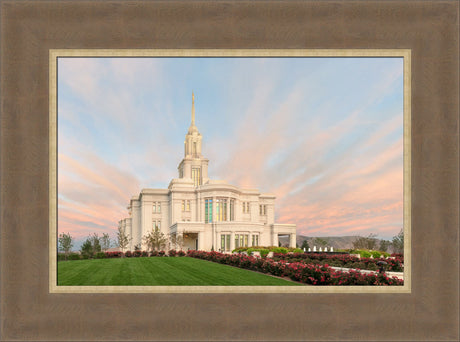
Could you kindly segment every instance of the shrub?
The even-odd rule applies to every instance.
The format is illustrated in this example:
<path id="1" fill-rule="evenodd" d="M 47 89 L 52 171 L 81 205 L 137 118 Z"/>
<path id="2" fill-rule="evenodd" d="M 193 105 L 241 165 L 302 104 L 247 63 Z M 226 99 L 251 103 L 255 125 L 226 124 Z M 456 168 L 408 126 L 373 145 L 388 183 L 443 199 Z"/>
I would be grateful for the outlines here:
<path id="1" fill-rule="evenodd" d="M 101 259 L 106 258 L 106 254 L 103 252 L 97 252 L 95 256 L 96 259 Z"/>
<path id="2" fill-rule="evenodd" d="M 366 251 L 358 251 L 358 252 L 362 258 L 367 258 L 371 257 L 372 254 L 370 252 Z"/>
<path id="3" fill-rule="evenodd" d="M 150 257 L 154 257 L 158 256 L 158 251 L 155 250 L 150 253 Z"/>
<path id="4" fill-rule="evenodd" d="M 176 254 L 176 250 L 172 249 L 168 251 L 168 255 L 171 257 L 175 257 L 177 253 Z"/>
<path id="5" fill-rule="evenodd" d="M 182 250 L 181 250 L 177 252 L 177 255 L 181 257 L 185 256 L 187 254 Z"/>
<path id="6" fill-rule="evenodd" d="M 378 251 L 372 251 L 371 254 L 373 258 L 379 258 L 383 255 Z"/>
<path id="7" fill-rule="evenodd" d="M 113 258 L 122 257 L 123 255 L 124 254 L 120 251 L 114 251 L 112 252 L 105 252 L 106 257 L 109 258 Z"/>
<path id="8" fill-rule="evenodd" d="M 269 249 L 260 249 L 259 251 L 262 258 L 265 258 L 268 254 L 270 251 Z"/>
<path id="9" fill-rule="evenodd" d="M 164 256 L 165 255 L 165 251 L 163 250 L 161 250 L 158 252 L 158 256 Z"/>
<path id="10" fill-rule="evenodd" d="M 376 271 L 378 268 L 377 264 L 373 263 L 368 263 L 365 267 L 365 269 L 370 270 Z"/>
<path id="11" fill-rule="evenodd" d="M 232 250 L 232 253 L 236 252 L 240 253 L 239 252 L 245 251 L 249 248 L 247 247 L 237 247 L 239 248 L 234 248 L 236 249 Z"/>
<path id="12" fill-rule="evenodd" d="M 148 257 L 148 252 L 146 251 L 142 251 L 142 255 L 140 256 L 144 257 Z"/>
<path id="13" fill-rule="evenodd" d="M 389 256 L 394 257 L 396 257 L 399 258 L 397 257 L 402 258 L 403 256 L 403 254 L 401 253 L 393 253 Z"/>
<path id="14" fill-rule="evenodd" d="M 273 253 L 277 253 L 286 254 L 288 253 L 288 249 L 287 249 L 283 247 L 276 247 L 278 248 L 274 248 L 273 251 L 272 249 Z"/>
<path id="15" fill-rule="evenodd" d="M 295 262 L 287 263 L 284 259 L 278 262 L 271 259 L 265 259 L 239 254 L 225 254 L 217 252 L 192 251 L 188 251 L 187 256 L 248 269 L 265 273 L 269 273 L 276 276 L 287 276 L 296 281 L 314 285 L 403 285 L 403 281 L 395 277 L 389 278 L 385 275 L 360 273 L 359 271 L 342 272 L 332 270 L 326 262 L 326 254 L 314 255 L 311 259 L 304 257 L 303 262 Z M 352 264 L 357 264 L 357 266 L 362 266 L 369 263 L 376 266 L 372 259 L 362 259 L 360 262 L 358 258 L 347 256 L 340 256 L 337 260 L 341 258 L 346 262 Z M 318 264 L 309 264 L 304 260 L 310 260 Z M 297 253 L 289 256 L 292 257 L 298 257 Z"/>
<path id="16" fill-rule="evenodd" d="M 386 262 L 388 263 L 387 267 L 388 271 L 397 272 L 402 272 L 403 270 L 402 263 L 400 259 L 387 259 Z"/>
<path id="17" fill-rule="evenodd" d="M 71 253 L 70 255 L 69 253 L 68 260 L 79 260 L 81 259 L 80 254 L 76 253 Z"/>
<path id="18" fill-rule="evenodd" d="M 127 251 L 126 253 L 125 251 L 125 257 L 132 257 L 132 252 L 131 251 Z"/>
<path id="19" fill-rule="evenodd" d="M 142 255 L 142 251 L 138 249 L 137 249 L 131 254 L 135 257 L 140 257 Z"/>

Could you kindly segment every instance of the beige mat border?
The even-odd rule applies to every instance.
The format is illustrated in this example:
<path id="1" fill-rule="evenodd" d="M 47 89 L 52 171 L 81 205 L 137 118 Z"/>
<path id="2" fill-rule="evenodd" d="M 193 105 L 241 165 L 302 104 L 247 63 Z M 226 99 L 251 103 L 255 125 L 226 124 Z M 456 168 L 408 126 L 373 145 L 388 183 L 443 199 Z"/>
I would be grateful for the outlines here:
<path id="1" fill-rule="evenodd" d="M 411 287 L 411 209 L 411 142 L 411 49 L 405 49 L 51 49 L 49 55 L 50 109 L 49 126 L 50 137 L 49 163 L 50 187 L 49 220 L 50 224 L 49 231 L 49 293 L 411 293 Z M 57 59 L 66 57 L 288 57 L 377 57 L 396 57 L 403 58 L 404 106 L 403 120 L 404 124 L 404 183 L 403 187 L 404 207 L 403 211 L 405 267 L 404 272 L 404 286 L 307 286 L 303 287 L 279 286 L 57 286 L 57 194 L 56 190 L 57 176 L 57 68 Z"/>

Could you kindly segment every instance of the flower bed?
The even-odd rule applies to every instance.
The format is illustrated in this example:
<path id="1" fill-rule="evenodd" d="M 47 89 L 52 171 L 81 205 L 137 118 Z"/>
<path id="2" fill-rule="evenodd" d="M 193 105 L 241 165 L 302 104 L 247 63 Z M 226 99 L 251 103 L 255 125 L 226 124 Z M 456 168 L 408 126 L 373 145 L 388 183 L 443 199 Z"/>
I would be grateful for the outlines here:
<path id="1" fill-rule="evenodd" d="M 256 246 L 258 247 L 240 247 L 236 248 L 231 252 L 247 252 L 250 256 L 251 252 L 258 251 L 260 252 L 262 256 L 266 255 L 270 252 L 285 254 L 290 252 L 299 253 L 303 253 L 302 249 L 298 248 L 288 247 L 284 247 L 270 246 L 266 247 L 260 246 Z"/>
<path id="2" fill-rule="evenodd" d="M 152 251 L 152 252 L 136 250 L 137 251 L 127 251 L 124 253 L 120 251 L 106 252 L 104 253 L 106 258 L 117 258 L 125 256 L 126 257 L 145 257 L 152 256 L 150 257 L 159 256 L 165 256 L 167 255 L 172 256 L 170 257 L 177 256 L 185 256 L 186 254 L 184 251 L 180 250 L 179 251 L 173 250 L 168 251 L 168 254 L 164 251 L 163 250 L 159 251 Z"/>
<path id="3" fill-rule="evenodd" d="M 337 267 L 354 268 L 370 270 L 378 270 L 377 262 L 381 260 L 387 261 L 386 269 L 387 271 L 396 272 L 403 272 L 403 259 L 400 255 L 394 259 L 388 259 L 358 258 L 358 257 L 345 254 L 339 255 L 331 255 L 327 253 L 293 253 L 289 254 L 275 253 L 273 257 L 275 261 L 283 260 L 289 262 L 301 262 L 309 264 L 326 264 Z"/>
<path id="4" fill-rule="evenodd" d="M 188 256 L 214 262 L 271 274 L 275 276 L 288 277 L 293 280 L 312 285 L 403 285 L 403 281 L 395 277 L 390 278 L 385 275 L 375 274 L 364 274 L 357 271 L 344 272 L 331 269 L 328 264 L 318 265 L 320 264 L 310 264 L 303 262 L 295 262 L 289 263 L 285 260 L 276 261 L 269 258 L 258 258 L 246 255 L 238 254 L 224 254 L 217 252 L 191 251 L 186 252 Z"/>
<path id="5" fill-rule="evenodd" d="M 121 257 L 123 256 L 123 252 L 119 251 L 113 251 L 111 252 L 105 252 L 106 257 L 109 258 L 116 258 Z"/>

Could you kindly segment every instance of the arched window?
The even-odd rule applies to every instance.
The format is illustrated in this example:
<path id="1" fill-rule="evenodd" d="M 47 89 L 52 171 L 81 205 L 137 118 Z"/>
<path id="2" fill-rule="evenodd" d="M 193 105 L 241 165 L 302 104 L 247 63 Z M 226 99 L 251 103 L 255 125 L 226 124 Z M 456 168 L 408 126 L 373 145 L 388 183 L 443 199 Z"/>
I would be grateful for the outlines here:
<path id="1" fill-rule="evenodd" d="M 194 183 L 194 186 L 198 186 L 201 185 L 201 169 L 199 168 L 194 167 L 193 169 L 192 167 L 192 179 Z"/>

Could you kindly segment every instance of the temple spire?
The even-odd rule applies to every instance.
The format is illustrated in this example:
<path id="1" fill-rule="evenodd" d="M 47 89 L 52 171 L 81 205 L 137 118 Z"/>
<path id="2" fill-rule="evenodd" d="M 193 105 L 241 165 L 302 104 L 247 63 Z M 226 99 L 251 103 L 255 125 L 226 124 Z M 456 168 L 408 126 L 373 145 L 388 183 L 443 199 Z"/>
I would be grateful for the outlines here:
<path id="1" fill-rule="evenodd" d="M 194 126 L 195 126 L 195 113 L 194 94 L 192 90 L 192 118 L 191 125 Z"/>

